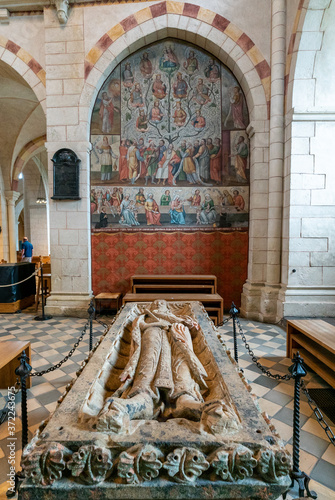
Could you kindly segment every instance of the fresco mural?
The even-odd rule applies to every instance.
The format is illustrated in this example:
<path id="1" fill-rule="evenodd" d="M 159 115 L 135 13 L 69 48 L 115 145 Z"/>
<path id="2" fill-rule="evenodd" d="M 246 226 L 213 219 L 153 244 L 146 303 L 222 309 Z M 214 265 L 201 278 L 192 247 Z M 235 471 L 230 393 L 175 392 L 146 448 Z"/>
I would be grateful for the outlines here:
<path id="1" fill-rule="evenodd" d="M 237 81 L 228 69 L 206 52 L 186 43 L 168 39 L 154 44 L 131 55 L 115 68 L 100 90 L 93 109 L 91 125 L 91 214 L 93 230 L 111 230 L 148 228 L 223 227 L 241 228 L 248 226 L 249 188 L 249 146 L 246 131 L 248 116 L 244 95 Z"/>

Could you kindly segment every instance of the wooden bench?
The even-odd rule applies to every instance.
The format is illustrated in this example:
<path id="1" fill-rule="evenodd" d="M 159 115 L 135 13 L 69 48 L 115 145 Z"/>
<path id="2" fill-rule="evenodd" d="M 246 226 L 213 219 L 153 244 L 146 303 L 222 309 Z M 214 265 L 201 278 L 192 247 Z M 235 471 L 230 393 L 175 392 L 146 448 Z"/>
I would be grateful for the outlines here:
<path id="1" fill-rule="evenodd" d="M 153 293 L 127 293 L 123 298 L 123 304 L 130 302 L 151 302 L 160 298 L 163 298 L 168 301 L 186 302 L 191 301 L 198 301 L 203 304 L 210 317 L 216 324 L 221 322 L 223 318 L 223 298 L 218 294 L 186 293 L 164 293 L 164 295 Z"/>
<path id="2" fill-rule="evenodd" d="M 101 312 L 101 306 L 102 302 L 106 302 L 115 303 L 115 309 L 118 311 L 120 307 L 120 303 L 122 295 L 120 292 L 112 293 L 107 292 L 105 293 L 101 293 L 96 296 L 95 297 L 95 305 L 96 311 L 99 305 L 99 315 Z"/>
<path id="3" fill-rule="evenodd" d="M 217 293 L 217 279 L 215 275 L 133 275 L 131 278 L 131 292 L 152 293 L 157 289 L 157 293 L 164 293 L 170 289 L 172 294 L 175 290 L 180 289 L 180 294 L 182 291 L 196 293 L 198 288 L 200 293 Z"/>
<path id="4" fill-rule="evenodd" d="M 322 320 L 289 320 L 287 323 L 287 357 L 292 358 L 294 354 L 298 351 L 306 364 L 325 380 L 328 384 L 335 388 L 335 327 L 332 325 Z"/>
<path id="5" fill-rule="evenodd" d="M 30 342 L 18 341 L 2 341 L 0 344 L 1 355 L 0 358 L 0 388 L 2 389 L 10 387 L 15 385 L 17 377 L 15 373 L 15 369 L 20 365 L 20 361 L 18 359 L 23 351 L 24 349 L 29 359 L 28 363 L 31 363 L 31 347 Z M 26 377 L 26 387 L 29 388 L 31 387 L 31 377 Z"/>

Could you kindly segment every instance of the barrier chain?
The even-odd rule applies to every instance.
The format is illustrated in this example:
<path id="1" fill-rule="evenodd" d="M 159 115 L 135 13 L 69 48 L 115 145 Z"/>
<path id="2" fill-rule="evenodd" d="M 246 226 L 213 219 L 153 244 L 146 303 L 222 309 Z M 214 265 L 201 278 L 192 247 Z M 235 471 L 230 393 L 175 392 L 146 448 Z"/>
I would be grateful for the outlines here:
<path id="1" fill-rule="evenodd" d="M 292 375 L 288 374 L 283 375 L 270 373 L 272 372 L 271 371 L 265 368 L 258 360 L 253 351 L 248 343 L 243 331 L 241 325 L 237 316 L 236 315 L 236 320 L 243 343 L 244 342 L 246 350 L 248 351 L 248 353 L 252 359 L 252 360 L 256 365 L 263 373 L 265 375 L 269 377 L 269 378 L 273 378 L 277 380 L 287 380 L 287 381 L 293 378 Z"/>
<path id="2" fill-rule="evenodd" d="M 60 362 L 52 366 L 45 370 L 37 372 L 30 373 L 29 376 L 42 376 L 47 373 L 51 372 L 57 369 L 71 357 L 83 339 L 89 324 L 89 320 L 88 320 L 84 327 L 82 332 L 70 351 L 69 352 Z"/>
<path id="3" fill-rule="evenodd" d="M 325 432 L 328 438 L 335 447 L 335 436 L 331 429 L 325 420 L 323 416 L 323 415 L 315 402 L 310 395 L 306 386 L 303 380 L 302 380 L 300 386 L 307 399 L 307 401 L 309 405 L 316 417 L 318 422 Z"/>

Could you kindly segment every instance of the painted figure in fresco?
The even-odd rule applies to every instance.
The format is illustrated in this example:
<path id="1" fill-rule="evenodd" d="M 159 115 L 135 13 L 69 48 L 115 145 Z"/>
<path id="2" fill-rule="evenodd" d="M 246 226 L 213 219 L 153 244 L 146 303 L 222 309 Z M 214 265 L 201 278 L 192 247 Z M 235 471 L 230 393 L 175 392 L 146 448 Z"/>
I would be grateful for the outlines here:
<path id="1" fill-rule="evenodd" d="M 142 109 L 143 110 L 139 110 L 139 115 L 136 121 L 136 129 L 140 132 L 147 132 L 148 130 L 148 120 L 144 110 Z"/>
<path id="2" fill-rule="evenodd" d="M 210 155 L 214 147 L 212 138 L 207 138 L 207 139 L 206 143 L 210 153 Z"/>
<path id="3" fill-rule="evenodd" d="M 134 77 L 132 72 L 130 63 L 128 62 L 126 62 L 124 71 L 122 73 L 123 84 L 124 86 L 129 88 L 133 86 L 134 81 Z"/>
<path id="4" fill-rule="evenodd" d="M 108 226 L 108 217 L 105 211 L 104 207 L 102 207 L 100 214 L 100 218 L 98 223 L 96 225 L 96 229 L 105 228 Z"/>
<path id="5" fill-rule="evenodd" d="M 186 180 L 186 175 L 184 171 L 182 170 L 181 165 L 182 160 L 187 148 L 185 140 L 182 140 L 180 146 L 176 151 L 176 155 L 171 161 L 172 169 L 171 173 L 172 177 L 172 184 L 169 179 L 169 184 L 176 185 L 176 180 L 177 180 L 181 181 Z"/>
<path id="6" fill-rule="evenodd" d="M 133 204 L 133 202 L 129 199 L 131 195 L 127 194 L 121 203 L 120 210 L 120 219 L 119 223 L 123 225 L 132 226 L 136 226 L 140 224 L 138 223 Z"/>
<path id="7" fill-rule="evenodd" d="M 239 87 L 235 85 L 230 91 L 230 107 L 229 112 L 224 122 L 225 128 L 231 118 L 233 120 L 234 128 L 242 129 L 246 128 L 243 117 L 243 96 L 241 91 Z"/>
<path id="8" fill-rule="evenodd" d="M 193 98 L 197 103 L 201 105 L 201 106 L 206 104 L 211 101 L 210 97 L 209 96 L 209 90 L 207 86 L 203 83 L 203 79 L 199 78 L 195 89 L 194 90 L 193 94 Z"/>
<path id="9" fill-rule="evenodd" d="M 113 169 L 113 158 L 116 159 L 118 158 L 114 153 L 110 144 L 109 145 L 108 137 L 104 135 L 102 144 L 97 146 L 97 150 L 101 155 L 100 161 L 101 167 L 101 181 L 111 180 Z"/>
<path id="10" fill-rule="evenodd" d="M 188 58 L 186 60 L 183 65 L 187 73 L 191 76 L 198 68 L 198 61 L 193 50 L 190 50 Z"/>
<path id="11" fill-rule="evenodd" d="M 197 183 L 198 183 L 198 178 L 196 170 L 196 166 L 194 161 L 193 158 L 193 147 L 191 142 L 187 142 L 187 147 L 182 159 L 182 168 L 186 176 L 188 183 L 192 184 Z"/>
<path id="12" fill-rule="evenodd" d="M 209 180 L 210 178 L 210 157 L 208 148 L 206 144 L 206 140 L 205 139 L 201 139 L 200 143 L 200 147 L 198 152 L 194 157 L 193 155 L 193 160 L 198 162 L 199 168 L 199 174 L 201 178 L 205 181 Z"/>
<path id="13" fill-rule="evenodd" d="M 107 92 L 103 92 L 99 111 L 99 115 L 102 121 L 101 129 L 104 134 L 110 134 L 112 131 L 114 119 L 114 106 L 112 100 L 113 99 L 108 96 Z"/>
<path id="14" fill-rule="evenodd" d="M 140 70 L 144 78 L 150 78 L 152 75 L 153 69 L 151 61 L 150 62 L 148 52 L 144 52 L 141 59 L 139 67 L 140 67 Z"/>
<path id="15" fill-rule="evenodd" d="M 169 144 L 168 148 L 163 152 L 163 156 L 159 162 L 157 171 L 155 176 L 158 181 L 157 185 L 158 184 L 160 184 L 161 179 L 164 186 L 169 177 L 169 166 L 171 161 L 174 157 L 175 156 L 175 152 L 173 148 L 173 144 Z"/>
<path id="16" fill-rule="evenodd" d="M 179 64 L 178 59 L 173 50 L 171 46 L 169 45 L 164 49 L 163 54 L 160 60 L 159 66 L 161 70 L 174 70 L 179 68 Z"/>
<path id="17" fill-rule="evenodd" d="M 161 196 L 160 203 L 161 206 L 169 206 L 171 202 L 170 190 L 166 190 L 164 194 Z"/>
<path id="18" fill-rule="evenodd" d="M 119 178 L 121 181 L 125 181 L 129 179 L 129 172 L 127 160 L 127 156 L 128 148 L 126 144 L 126 140 L 122 139 L 119 148 Z"/>
<path id="19" fill-rule="evenodd" d="M 185 212 L 182 201 L 179 195 L 175 195 L 172 202 L 171 203 L 170 214 L 171 220 L 171 224 L 181 225 L 185 225 Z"/>
<path id="20" fill-rule="evenodd" d="M 183 108 L 181 107 L 181 103 L 182 102 L 178 101 L 176 103 L 176 108 L 173 116 L 174 122 L 176 126 L 180 127 L 184 125 L 186 121 L 187 115 Z"/>
<path id="21" fill-rule="evenodd" d="M 156 173 L 159 161 L 159 149 L 155 144 L 153 141 L 150 141 L 148 147 L 144 153 L 144 155 L 146 166 L 147 172 L 146 170 L 145 183 L 146 186 L 150 177 L 151 177 L 151 180 L 152 184 L 156 184 L 155 180 L 155 173 Z"/>
<path id="22" fill-rule="evenodd" d="M 96 211 L 98 206 L 96 196 L 95 190 L 93 189 L 91 189 L 90 196 L 90 211 L 92 215 L 95 211 Z"/>
<path id="23" fill-rule="evenodd" d="M 146 198 L 144 194 L 144 190 L 143 188 L 139 188 L 139 190 L 135 197 L 136 204 L 139 205 L 143 205 L 143 207 L 146 200 Z"/>
<path id="24" fill-rule="evenodd" d="M 134 89 L 131 91 L 130 100 L 132 107 L 143 107 L 144 105 L 144 103 L 141 88 L 139 83 L 135 83 Z"/>
<path id="25" fill-rule="evenodd" d="M 221 198 L 221 204 L 224 206 L 230 206 L 234 205 L 234 201 L 232 196 L 231 195 L 228 190 L 224 190 L 222 195 Z"/>
<path id="26" fill-rule="evenodd" d="M 153 197 L 153 193 L 149 193 L 146 200 L 144 205 L 147 222 L 147 225 L 161 225 L 160 220 L 161 215 L 159 211 L 159 208 L 156 202 Z"/>
<path id="27" fill-rule="evenodd" d="M 131 145 L 128 150 L 127 156 L 129 173 L 129 178 L 132 184 L 134 184 L 139 171 L 139 161 L 144 161 L 144 158 L 140 155 L 140 151 L 139 151 L 137 142 L 135 141 L 130 141 Z"/>
<path id="28" fill-rule="evenodd" d="M 220 138 L 215 138 L 213 147 L 210 151 L 210 178 L 218 184 L 221 184 L 222 167 L 221 163 L 222 159 L 221 147 L 220 142 L 221 144 Z"/>
<path id="29" fill-rule="evenodd" d="M 179 71 L 176 76 L 176 79 L 173 85 L 173 94 L 175 98 L 179 99 L 186 98 L 187 96 L 187 90 L 188 86 L 181 73 Z"/>
<path id="30" fill-rule="evenodd" d="M 212 82 L 216 82 L 220 77 L 220 70 L 219 66 L 216 61 L 213 60 L 215 59 L 210 59 L 208 64 L 204 71 L 205 76 Z"/>
<path id="31" fill-rule="evenodd" d="M 201 206 L 201 211 L 199 215 L 200 223 L 203 224 L 211 224 L 215 223 L 216 218 L 217 214 L 215 208 L 213 200 L 209 194 L 206 194 L 204 203 Z"/>
<path id="32" fill-rule="evenodd" d="M 160 101 L 156 100 L 154 101 L 154 105 L 150 112 L 149 117 L 151 121 L 155 123 L 159 123 L 162 119 L 163 118 L 163 114 L 160 108 L 159 102 Z"/>
<path id="33" fill-rule="evenodd" d="M 160 73 L 159 75 L 158 73 L 155 78 L 155 80 L 152 86 L 152 92 L 154 96 L 158 99 L 163 99 L 166 95 L 166 85 L 162 82 Z"/>
<path id="34" fill-rule="evenodd" d="M 233 193 L 233 201 L 235 206 L 238 212 L 239 211 L 244 210 L 245 206 L 245 202 L 243 197 L 240 195 L 238 190 L 234 190 Z"/>
<path id="35" fill-rule="evenodd" d="M 239 136 L 235 150 L 235 154 L 230 155 L 230 157 L 235 157 L 235 169 L 238 180 L 243 182 L 247 182 L 246 170 L 247 168 L 247 159 L 249 153 L 247 143 L 246 145 L 244 136 Z"/>
<path id="36" fill-rule="evenodd" d="M 112 212 L 116 214 L 121 204 L 121 199 L 119 191 L 117 187 L 114 187 L 112 192 L 111 194 L 111 198 Z"/>
<path id="37" fill-rule="evenodd" d="M 194 156 L 197 155 L 198 152 L 200 147 L 200 143 L 199 140 L 195 140 L 193 146 L 193 154 Z"/>
<path id="38" fill-rule="evenodd" d="M 137 177 L 136 180 L 139 178 L 145 178 L 147 170 L 146 166 L 145 161 L 140 161 L 139 164 L 139 172 Z M 138 147 L 140 155 L 140 156 L 144 158 L 144 155 L 146 148 L 145 149 L 144 138 L 142 137 L 140 137 L 138 141 Z"/>
<path id="39" fill-rule="evenodd" d="M 201 199 L 200 190 L 198 189 L 196 189 L 194 193 L 187 201 L 190 201 L 192 207 L 200 207 L 201 203 Z"/>
<path id="40" fill-rule="evenodd" d="M 194 128 L 201 130 L 206 126 L 206 122 L 205 118 L 201 115 L 201 111 L 199 110 L 197 110 L 195 115 L 191 122 Z"/>

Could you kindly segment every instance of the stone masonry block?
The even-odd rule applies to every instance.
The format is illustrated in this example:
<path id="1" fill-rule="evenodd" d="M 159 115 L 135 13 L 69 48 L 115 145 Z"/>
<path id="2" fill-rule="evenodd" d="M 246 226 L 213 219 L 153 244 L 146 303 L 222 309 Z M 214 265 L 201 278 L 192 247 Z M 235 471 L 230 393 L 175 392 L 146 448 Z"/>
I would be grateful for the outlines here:
<path id="1" fill-rule="evenodd" d="M 82 90 L 84 83 L 83 79 L 68 79 L 63 81 L 64 90 L 64 94 L 80 94 Z"/>
<path id="2" fill-rule="evenodd" d="M 55 28 L 47 28 L 45 31 L 45 42 L 60 42 L 65 41 L 63 42 L 74 41 L 79 41 L 83 40 L 83 26 L 75 26 L 63 27 L 59 25 Z"/>
<path id="3" fill-rule="evenodd" d="M 312 238 L 304 237 L 302 238 L 290 238 L 290 247 L 291 251 L 304 252 L 308 251 L 319 252 L 326 252 L 328 247 L 328 238 Z"/>
<path id="4" fill-rule="evenodd" d="M 289 252 L 289 266 L 292 267 L 300 266 L 305 267 L 309 267 L 310 263 L 310 253 L 308 252 L 291 252 L 293 251 Z"/>
<path id="5" fill-rule="evenodd" d="M 300 40 L 299 50 L 309 50 L 307 51 L 314 50 L 320 50 L 322 41 L 323 33 L 319 31 L 310 32 L 312 31 L 308 32 L 303 32 L 301 36 L 301 42 Z"/>
<path id="6" fill-rule="evenodd" d="M 63 93 L 63 81 L 61 80 L 47 80 L 46 83 L 46 92 L 47 96 L 55 95 L 59 95 Z"/>
<path id="7" fill-rule="evenodd" d="M 68 246 L 78 245 L 79 243 L 78 230 L 63 229 L 59 229 L 59 244 L 62 245 L 70 245 Z"/>
<path id="8" fill-rule="evenodd" d="M 298 138 L 292 137 L 291 144 L 292 144 L 291 149 L 291 154 L 294 154 L 298 155 L 300 154 L 304 155 L 308 155 L 310 151 L 310 147 L 309 138 Z"/>
<path id="9" fill-rule="evenodd" d="M 48 54 L 65 54 L 67 51 L 66 46 L 66 42 L 64 41 L 62 42 L 57 42 L 45 43 L 44 48 L 45 46 L 45 53 Z"/>
<path id="10" fill-rule="evenodd" d="M 292 107 L 294 107 L 300 111 L 306 111 L 314 105 L 315 83 L 315 79 L 310 79 L 306 80 L 295 80 L 293 86 Z"/>
<path id="11" fill-rule="evenodd" d="M 66 108 L 51 108 L 47 110 L 47 122 L 49 126 L 56 125 L 74 125 L 78 124 L 78 107 L 68 107 Z"/>
<path id="12" fill-rule="evenodd" d="M 296 67 L 295 78 L 300 79 L 305 79 L 312 78 L 313 76 L 315 60 L 315 51 L 310 51 L 306 50 L 304 51 L 298 52 L 297 57 L 297 62 Z"/>
<path id="13" fill-rule="evenodd" d="M 48 79 L 75 79 L 84 77 L 84 63 L 75 64 L 67 64 L 61 65 L 49 66 L 47 70 L 47 75 Z"/>
<path id="14" fill-rule="evenodd" d="M 324 189 L 326 186 L 326 176 L 321 174 L 317 175 L 318 174 L 303 174 L 302 183 L 303 190 L 304 189 Z"/>

